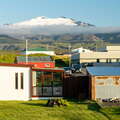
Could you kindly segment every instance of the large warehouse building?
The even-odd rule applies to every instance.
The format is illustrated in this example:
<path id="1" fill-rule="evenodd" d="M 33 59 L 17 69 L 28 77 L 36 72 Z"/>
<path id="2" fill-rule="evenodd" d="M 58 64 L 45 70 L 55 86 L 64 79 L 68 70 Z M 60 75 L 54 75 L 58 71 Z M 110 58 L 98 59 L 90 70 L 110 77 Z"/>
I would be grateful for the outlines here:
<path id="1" fill-rule="evenodd" d="M 106 49 L 106 51 L 102 52 L 92 51 L 88 51 L 74 52 L 71 57 L 72 64 L 88 63 L 109 63 L 116 62 L 120 62 L 120 46 L 107 46 Z"/>

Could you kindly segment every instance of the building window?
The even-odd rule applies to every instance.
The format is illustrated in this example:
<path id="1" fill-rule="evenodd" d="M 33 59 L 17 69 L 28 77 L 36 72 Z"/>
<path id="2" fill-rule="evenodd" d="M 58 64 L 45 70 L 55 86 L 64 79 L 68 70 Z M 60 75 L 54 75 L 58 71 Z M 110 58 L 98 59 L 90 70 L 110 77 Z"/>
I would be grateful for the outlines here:
<path id="1" fill-rule="evenodd" d="M 62 74 L 59 72 L 54 72 L 53 75 L 53 86 L 56 87 L 62 87 Z"/>
<path id="2" fill-rule="evenodd" d="M 108 59 L 106 59 L 106 63 L 108 63 Z"/>
<path id="3" fill-rule="evenodd" d="M 15 73 L 15 89 L 18 89 L 18 73 Z"/>
<path id="4" fill-rule="evenodd" d="M 109 63 L 113 62 L 111 61 L 113 60 L 109 59 Z"/>
<path id="5" fill-rule="evenodd" d="M 50 65 L 51 64 L 47 63 L 46 62 L 45 67 L 50 67 Z"/>
<path id="6" fill-rule="evenodd" d="M 44 72 L 44 87 L 51 87 L 53 83 L 53 77 L 52 72 Z"/>
<path id="7" fill-rule="evenodd" d="M 24 74 L 22 73 L 20 73 L 21 85 L 21 89 L 25 88 L 24 87 Z"/>
<path id="8" fill-rule="evenodd" d="M 43 83 L 44 75 L 42 71 L 36 71 L 36 86 L 38 87 L 42 87 L 43 85 Z"/>
<path id="9" fill-rule="evenodd" d="M 116 59 L 116 62 L 120 62 L 120 59 Z"/>
<path id="10" fill-rule="evenodd" d="M 82 52 L 85 52 L 85 50 L 82 50 Z"/>
<path id="11" fill-rule="evenodd" d="M 96 62 L 99 63 L 100 63 L 100 59 L 97 59 Z"/>

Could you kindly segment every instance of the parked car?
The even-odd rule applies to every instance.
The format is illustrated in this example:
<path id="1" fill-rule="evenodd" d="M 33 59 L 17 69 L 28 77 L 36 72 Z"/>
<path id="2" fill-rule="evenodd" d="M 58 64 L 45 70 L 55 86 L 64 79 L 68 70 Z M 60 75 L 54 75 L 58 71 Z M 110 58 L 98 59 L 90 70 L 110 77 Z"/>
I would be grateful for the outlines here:
<path id="1" fill-rule="evenodd" d="M 65 73 L 71 75 L 75 70 L 73 67 L 64 67 Z"/>
<path id="2" fill-rule="evenodd" d="M 81 72 L 81 68 L 82 68 L 81 64 L 74 64 L 73 67 L 74 68 L 74 72 Z"/>

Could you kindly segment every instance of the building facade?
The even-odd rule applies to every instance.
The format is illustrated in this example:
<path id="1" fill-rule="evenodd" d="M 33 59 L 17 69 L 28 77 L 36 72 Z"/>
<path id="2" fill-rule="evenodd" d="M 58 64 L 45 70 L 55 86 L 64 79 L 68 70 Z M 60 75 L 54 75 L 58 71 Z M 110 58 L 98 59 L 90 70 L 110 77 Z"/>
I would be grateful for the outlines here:
<path id="1" fill-rule="evenodd" d="M 120 46 L 106 46 L 106 50 L 110 52 L 120 52 Z"/>
<path id="2" fill-rule="evenodd" d="M 113 50 L 114 46 L 113 48 L 109 47 L 107 47 L 107 50 L 109 51 L 103 52 L 98 52 L 94 51 L 88 52 L 84 52 L 76 53 L 72 54 L 71 58 L 72 64 L 89 63 L 98 63 L 102 62 L 106 63 L 119 62 L 120 62 L 120 52 L 117 48 L 117 51 Z M 120 49 L 120 46 L 119 47 Z"/>

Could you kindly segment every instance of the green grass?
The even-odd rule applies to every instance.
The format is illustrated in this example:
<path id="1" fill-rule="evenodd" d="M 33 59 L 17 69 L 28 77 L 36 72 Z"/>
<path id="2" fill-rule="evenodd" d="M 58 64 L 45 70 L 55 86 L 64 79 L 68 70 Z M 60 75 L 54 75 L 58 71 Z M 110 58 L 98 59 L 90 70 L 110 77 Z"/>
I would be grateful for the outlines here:
<path id="1" fill-rule="evenodd" d="M 95 102 L 88 101 L 88 102 L 70 101 L 70 106 L 66 107 L 46 107 L 45 105 L 47 101 L 43 100 L 39 100 L 41 101 L 27 101 L 29 102 L 21 101 L 0 101 L 0 120 L 120 120 L 120 107 L 116 107 L 104 108 L 103 109 L 98 106 Z"/>

